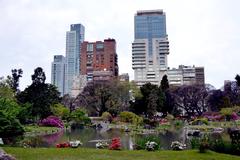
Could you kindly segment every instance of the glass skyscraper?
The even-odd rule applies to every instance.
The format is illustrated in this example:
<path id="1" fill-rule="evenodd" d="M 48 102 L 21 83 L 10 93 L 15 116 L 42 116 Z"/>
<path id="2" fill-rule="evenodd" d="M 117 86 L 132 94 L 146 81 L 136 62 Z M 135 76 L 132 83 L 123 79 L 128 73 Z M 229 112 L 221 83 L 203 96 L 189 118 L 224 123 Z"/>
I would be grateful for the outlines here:
<path id="1" fill-rule="evenodd" d="M 65 93 L 66 95 L 66 66 L 67 66 L 65 57 L 61 55 L 54 55 L 54 61 L 52 62 L 51 73 L 51 84 L 55 85 L 60 93 L 62 97 Z"/>
<path id="2" fill-rule="evenodd" d="M 66 33 L 66 51 L 67 69 L 67 73 L 66 71 L 67 77 L 67 88 L 66 93 L 70 93 L 72 88 L 73 82 L 74 77 L 79 75 L 80 73 L 80 58 L 81 44 L 84 40 L 85 31 L 85 27 L 81 24 L 71 24 L 70 29 L 71 30 Z"/>
<path id="3" fill-rule="evenodd" d="M 148 46 L 149 54 L 151 57 L 152 53 L 152 42 L 153 38 L 164 38 L 167 36 L 166 31 L 166 18 L 165 13 L 161 10 L 150 10 L 148 11 L 138 11 L 134 18 L 135 31 L 135 35 L 134 38 L 137 39 L 147 39 L 148 41 Z"/>
<path id="4" fill-rule="evenodd" d="M 148 82 L 159 85 L 162 77 L 166 72 L 167 68 L 167 56 L 169 53 L 169 43 L 167 38 L 166 27 L 166 16 L 164 10 L 145 10 L 143 11 L 139 11 L 135 14 L 134 21 L 134 41 L 132 44 L 132 66 L 134 70 L 134 79 L 136 83 L 140 86 Z"/>

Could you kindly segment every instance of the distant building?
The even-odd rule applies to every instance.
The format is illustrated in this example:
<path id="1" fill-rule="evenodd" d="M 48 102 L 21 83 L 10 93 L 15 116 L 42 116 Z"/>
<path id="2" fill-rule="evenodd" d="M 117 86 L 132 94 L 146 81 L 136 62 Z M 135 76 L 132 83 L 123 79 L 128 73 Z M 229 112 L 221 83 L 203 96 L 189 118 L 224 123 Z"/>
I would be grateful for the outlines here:
<path id="1" fill-rule="evenodd" d="M 80 67 L 81 75 L 87 75 L 87 81 L 98 80 L 109 80 L 118 76 L 118 59 L 116 51 L 116 41 L 113 39 L 105 39 L 104 42 L 100 41 L 94 42 L 88 42 L 86 41 L 82 43 L 81 54 L 81 63 Z"/>
<path id="2" fill-rule="evenodd" d="M 85 75 L 78 75 L 80 76 L 75 76 L 73 80 L 73 85 L 71 91 L 71 95 L 72 97 L 76 97 L 82 92 L 84 88 L 87 84 L 87 76 Z"/>
<path id="3" fill-rule="evenodd" d="M 51 73 L 51 84 L 55 85 L 60 93 L 62 97 L 65 93 L 66 95 L 66 68 L 67 66 L 65 57 L 61 55 L 54 55 L 54 61 L 52 62 Z"/>
<path id="4" fill-rule="evenodd" d="M 146 10 L 142 11 L 138 11 L 135 15 L 134 20 L 134 41 L 132 44 L 132 67 L 134 71 L 134 80 L 138 86 L 142 85 L 149 82 L 156 85 L 160 85 L 160 82 L 164 74 L 166 74 L 168 66 L 168 61 L 167 57 L 169 53 L 169 42 L 167 37 L 166 26 L 166 16 L 164 10 Z"/>
<path id="5" fill-rule="evenodd" d="M 187 66 L 181 65 L 180 64 L 179 68 L 175 68 L 171 69 L 168 70 L 167 73 L 169 84 L 174 86 L 187 85 L 191 85 L 195 84 L 200 85 L 205 85 L 204 71 L 204 67 Z"/>
<path id="6" fill-rule="evenodd" d="M 129 74 L 128 73 L 124 73 L 120 75 L 119 76 L 119 81 L 122 82 L 129 82 Z"/>
<path id="7" fill-rule="evenodd" d="M 74 77 L 79 75 L 80 73 L 80 66 L 81 44 L 84 40 L 85 31 L 85 27 L 81 24 L 71 24 L 70 29 L 70 31 L 67 31 L 66 36 L 66 51 L 67 69 L 67 88 L 66 93 L 71 93 Z"/>

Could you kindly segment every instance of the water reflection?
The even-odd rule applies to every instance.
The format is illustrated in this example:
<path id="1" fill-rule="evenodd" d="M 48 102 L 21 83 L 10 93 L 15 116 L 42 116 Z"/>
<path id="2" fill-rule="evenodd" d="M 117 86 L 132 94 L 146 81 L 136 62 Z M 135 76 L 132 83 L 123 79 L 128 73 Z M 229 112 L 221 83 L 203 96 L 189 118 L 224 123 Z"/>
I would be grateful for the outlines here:
<path id="1" fill-rule="evenodd" d="M 133 149 L 133 144 L 134 146 L 136 138 L 141 138 L 149 135 L 140 135 L 134 134 L 134 135 L 119 129 L 112 129 L 105 132 L 91 128 L 86 128 L 82 129 L 68 130 L 63 130 L 57 133 L 48 135 L 38 136 L 25 137 L 21 142 L 21 144 L 22 144 L 33 147 L 54 147 L 59 143 L 67 142 L 76 140 L 80 140 L 83 144 L 82 147 L 86 147 L 95 148 L 96 144 L 99 140 L 104 140 L 110 143 L 112 138 L 116 137 L 120 137 L 123 150 L 124 149 Z M 185 128 L 181 128 L 183 129 L 173 130 L 165 130 L 155 135 L 159 137 L 161 142 L 161 148 L 164 149 L 170 149 L 171 143 L 174 141 L 179 141 L 183 143 L 188 144 L 189 140 L 189 138 L 186 133 L 187 132 Z"/>

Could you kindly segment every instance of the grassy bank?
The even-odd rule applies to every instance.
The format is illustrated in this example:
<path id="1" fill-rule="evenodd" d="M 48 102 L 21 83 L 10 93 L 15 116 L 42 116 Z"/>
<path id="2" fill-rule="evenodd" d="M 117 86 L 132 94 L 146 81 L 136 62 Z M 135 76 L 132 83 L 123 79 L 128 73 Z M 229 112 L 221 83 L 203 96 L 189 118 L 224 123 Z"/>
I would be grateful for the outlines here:
<path id="1" fill-rule="evenodd" d="M 156 152 L 140 151 L 118 151 L 102 150 L 82 148 L 74 149 L 69 148 L 65 149 L 49 148 L 43 148 L 29 149 L 9 147 L 2 148 L 8 153 L 13 155 L 19 160 L 239 160 L 240 158 L 239 156 L 235 156 L 217 153 L 210 151 L 206 153 L 200 153 L 196 150 L 176 151 L 160 151 Z"/>
<path id="2" fill-rule="evenodd" d="M 48 127 L 33 125 L 29 126 L 31 125 L 26 125 L 25 127 L 24 125 L 25 135 L 29 136 L 33 135 L 37 135 L 52 134 L 58 132 L 60 129 L 56 127 Z"/>

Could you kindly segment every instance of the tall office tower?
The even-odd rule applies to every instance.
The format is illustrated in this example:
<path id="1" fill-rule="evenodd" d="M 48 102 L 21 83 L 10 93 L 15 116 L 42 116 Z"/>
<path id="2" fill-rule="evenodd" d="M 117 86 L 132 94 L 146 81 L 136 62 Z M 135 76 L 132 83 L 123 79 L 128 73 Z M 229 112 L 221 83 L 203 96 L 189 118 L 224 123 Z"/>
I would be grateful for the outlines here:
<path id="1" fill-rule="evenodd" d="M 86 42 L 86 41 L 82 43 L 81 54 L 81 75 L 87 75 L 87 81 L 91 81 L 94 80 L 98 81 L 103 80 L 108 80 L 113 79 L 113 78 L 118 76 L 118 62 L 116 50 L 116 41 L 113 39 L 105 39 L 104 42 L 100 41 L 94 42 Z"/>
<path id="2" fill-rule="evenodd" d="M 66 66 L 67 66 L 65 57 L 61 55 L 54 55 L 54 61 L 52 62 L 51 73 L 51 84 L 55 85 L 58 89 L 58 90 L 61 94 L 62 97 L 65 93 L 66 95 Z"/>
<path id="3" fill-rule="evenodd" d="M 80 64 L 81 44 L 84 40 L 85 30 L 84 26 L 81 24 L 71 24 L 70 29 L 70 31 L 67 31 L 66 36 L 66 50 L 67 68 L 67 88 L 66 93 L 70 93 L 72 88 L 73 82 L 74 77 L 79 75 L 80 73 Z"/>
<path id="4" fill-rule="evenodd" d="M 146 10 L 144 11 L 139 11 L 135 14 L 134 21 L 134 30 L 135 34 L 134 41 L 132 44 L 132 67 L 134 71 L 134 81 L 140 86 L 148 82 L 153 84 L 160 85 L 160 82 L 164 74 L 166 74 L 168 66 L 167 60 L 167 56 L 169 53 L 169 44 L 166 31 L 166 18 L 165 13 L 161 10 Z"/>

